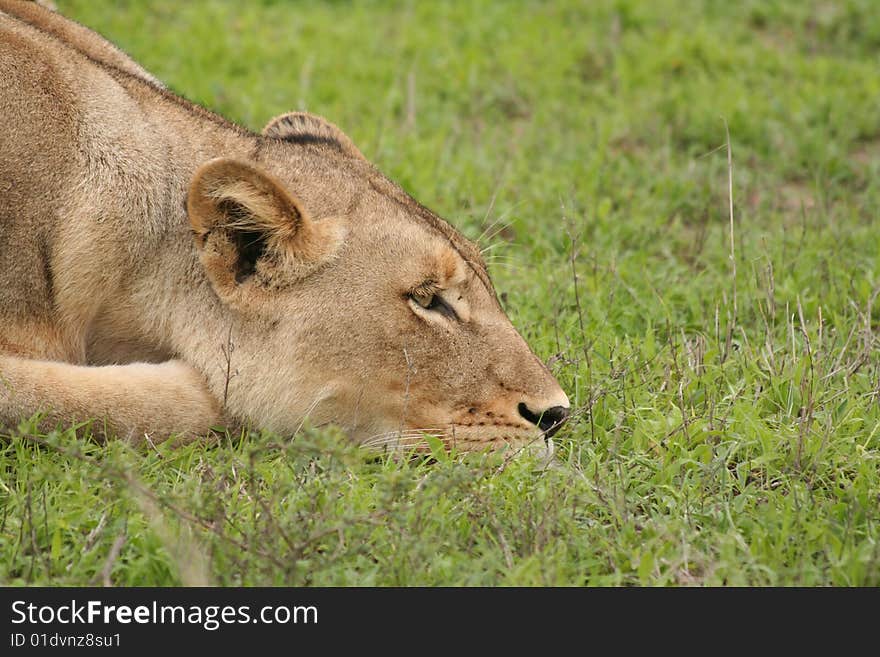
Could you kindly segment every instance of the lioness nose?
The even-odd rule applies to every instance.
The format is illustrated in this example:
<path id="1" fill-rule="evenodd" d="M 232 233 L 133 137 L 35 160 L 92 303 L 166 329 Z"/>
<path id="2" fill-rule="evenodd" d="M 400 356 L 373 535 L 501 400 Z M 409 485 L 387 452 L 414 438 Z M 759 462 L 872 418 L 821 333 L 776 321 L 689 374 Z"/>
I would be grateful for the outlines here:
<path id="1" fill-rule="evenodd" d="M 552 437 L 559 429 L 569 416 L 569 408 L 561 406 L 555 406 L 539 412 L 532 411 L 525 403 L 518 404 L 518 410 L 521 416 L 529 422 L 536 425 L 543 431 L 546 438 Z"/>

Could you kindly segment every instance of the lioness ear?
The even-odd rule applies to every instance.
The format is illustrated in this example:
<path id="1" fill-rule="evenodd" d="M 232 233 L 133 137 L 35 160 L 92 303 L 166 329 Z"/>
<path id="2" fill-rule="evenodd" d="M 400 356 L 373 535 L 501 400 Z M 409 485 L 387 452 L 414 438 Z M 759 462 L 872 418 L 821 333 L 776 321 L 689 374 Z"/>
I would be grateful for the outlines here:
<path id="1" fill-rule="evenodd" d="M 187 210 L 200 258 L 212 285 L 222 299 L 230 303 L 244 299 L 243 295 L 258 289 L 270 290 L 301 279 L 329 260 L 335 253 L 344 237 L 339 222 L 329 219 L 313 223 L 297 199 L 283 188 L 278 181 L 249 164 L 231 159 L 219 158 L 208 162 L 198 169 L 190 185 L 187 197 Z"/>
<path id="2" fill-rule="evenodd" d="M 267 137 L 281 139 L 296 144 L 324 145 L 337 150 L 353 158 L 366 159 L 360 151 L 346 134 L 334 124 L 321 117 L 303 112 L 291 112 L 277 117 L 271 120 L 264 129 L 262 134 Z"/>

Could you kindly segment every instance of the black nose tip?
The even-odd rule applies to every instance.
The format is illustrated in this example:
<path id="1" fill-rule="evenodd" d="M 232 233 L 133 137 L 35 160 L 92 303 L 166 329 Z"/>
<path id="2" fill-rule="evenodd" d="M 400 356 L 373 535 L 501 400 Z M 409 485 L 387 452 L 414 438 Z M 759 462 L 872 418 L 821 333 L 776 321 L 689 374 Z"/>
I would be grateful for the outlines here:
<path id="1" fill-rule="evenodd" d="M 531 411 L 525 403 L 518 404 L 518 410 L 521 416 L 529 422 L 536 425 L 544 432 L 545 438 L 550 438 L 556 433 L 569 416 L 569 409 L 561 406 L 555 406 L 538 413 Z"/>

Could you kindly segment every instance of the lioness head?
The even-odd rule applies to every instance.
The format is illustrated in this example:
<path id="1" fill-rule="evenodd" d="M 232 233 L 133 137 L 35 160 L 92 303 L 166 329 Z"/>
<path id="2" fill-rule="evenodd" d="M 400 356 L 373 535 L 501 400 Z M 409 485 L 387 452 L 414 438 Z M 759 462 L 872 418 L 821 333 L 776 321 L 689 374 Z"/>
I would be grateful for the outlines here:
<path id="1" fill-rule="evenodd" d="M 339 129 L 319 117 L 297 113 L 276 118 L 265 128 L 263 142 L 252 160 L 216 159 L 201 166 L 190 185 L 187 207 L 201 264 L 230 322 L 234 350 L 231 354 L 232 377 L 223 377 L 222 363 L 209 376 L 213 389 L 222 391 L 229 411 L 280 433 L 295 430 L 307 415 L 316 424 L 333 422 L 345 428 L 358 443 L 379 447 L 421 447 L 427 433 L 462 451 L 545 443 L 568 416 L 569 400 L 554 378 L 513 327 L 499 303 L 478 248 L 378 172 Z"/>

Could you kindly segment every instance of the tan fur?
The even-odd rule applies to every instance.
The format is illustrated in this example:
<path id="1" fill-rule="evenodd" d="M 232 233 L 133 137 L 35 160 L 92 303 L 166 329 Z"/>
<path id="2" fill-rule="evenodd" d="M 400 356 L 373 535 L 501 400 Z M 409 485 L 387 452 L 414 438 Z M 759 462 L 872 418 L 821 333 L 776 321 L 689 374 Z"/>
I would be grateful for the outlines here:
<path id="1" fill-rule="evenodd" d="M 204 436 L 217 424 L 248 424 L 290 434 L 308 417 L 314 424 L 337 423 L 360 443 L 375 447 L 421 446 L 423 430 L 465 450 L 541 443 L 542 432 L 518 411 L 523 404 L 534 416 L 569 403 L 556 381 L 515 330 L 498 303 L 478 248 L 376 170 L 338 128 L 317 116 L 295 113 L 274 119 L 259 136 L 169 93 L 141 68 L 99 36 L 32 3 L 0 0 L 0 424 L 13 425 L 33 413 L 44 412 L 43 426 L 95 418 L 99 434 L 133 439 Z"/>
<path id="2" fill-rule="evenodd" d="M 0 0 L 0 11 L 14 16 L 36 28 L 58 38 L 76 48 L 83 54 L 106 65 L 112 66 L 161 86 L 159 81 L 118 48 L 82 25 L 55 13 L 56 9 L 53 3 L 39 0 L 28 2 L 20 0 Z"/>

